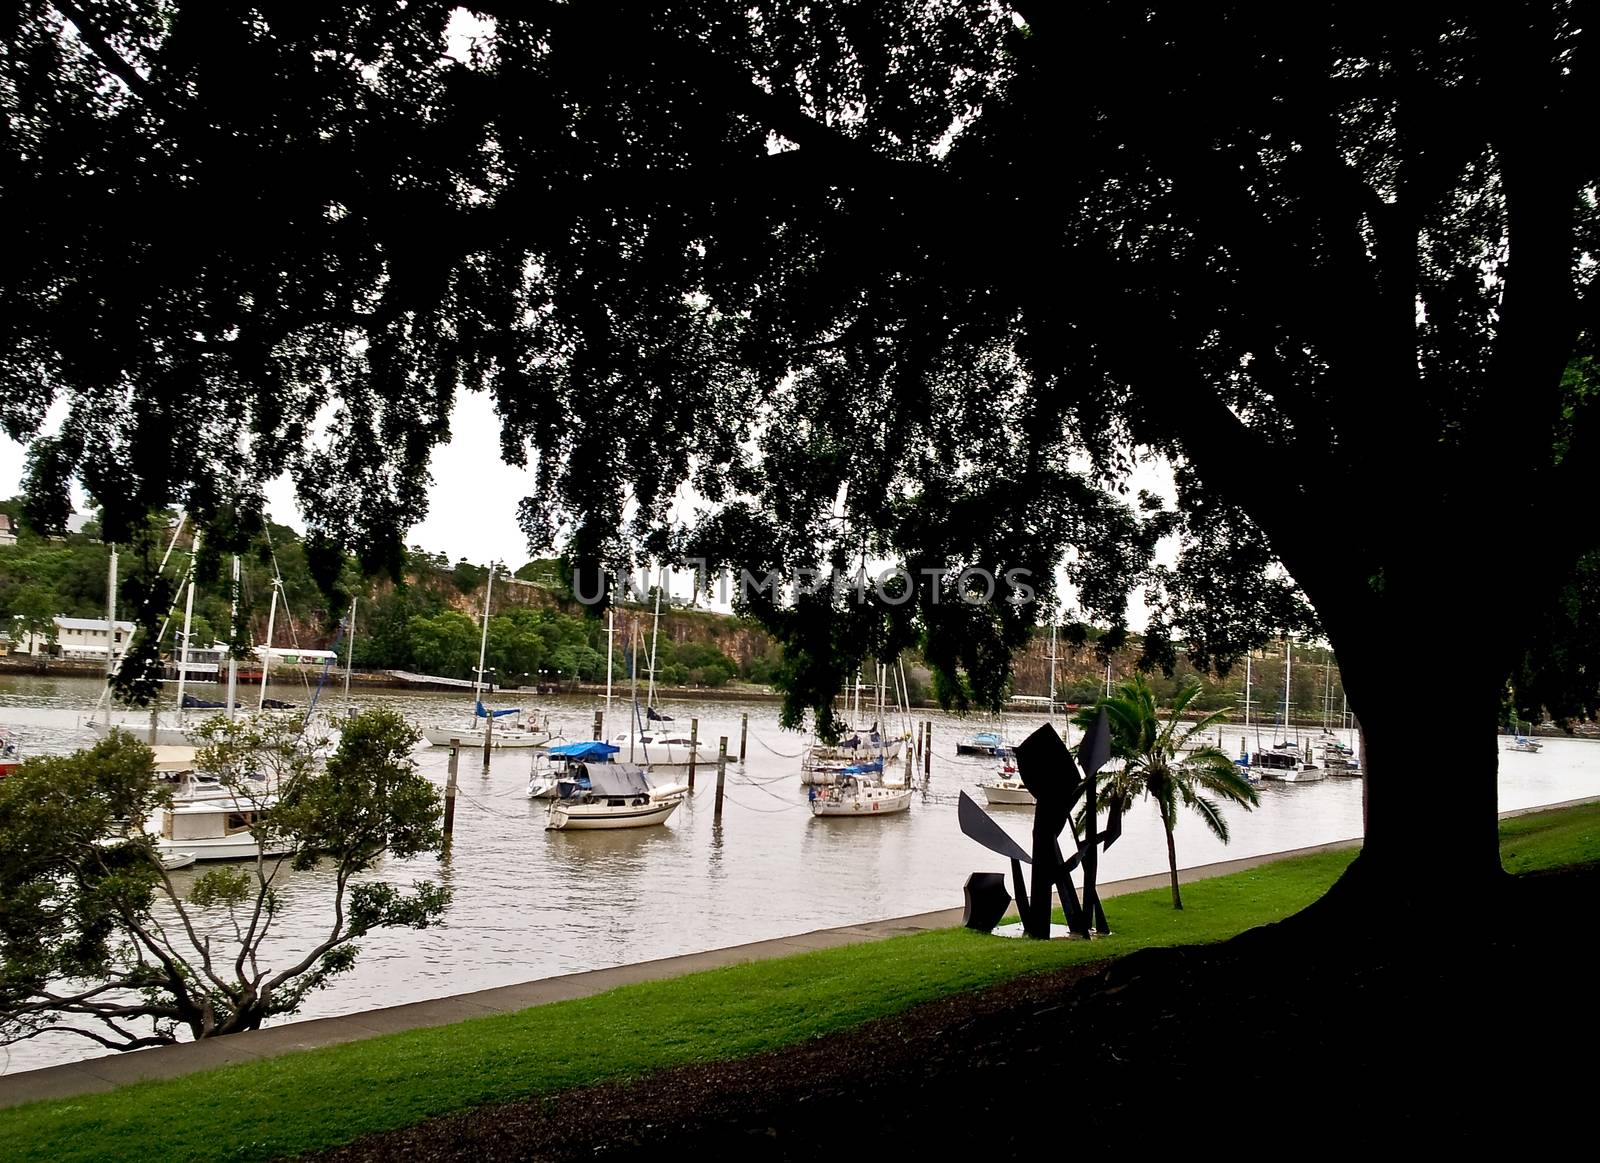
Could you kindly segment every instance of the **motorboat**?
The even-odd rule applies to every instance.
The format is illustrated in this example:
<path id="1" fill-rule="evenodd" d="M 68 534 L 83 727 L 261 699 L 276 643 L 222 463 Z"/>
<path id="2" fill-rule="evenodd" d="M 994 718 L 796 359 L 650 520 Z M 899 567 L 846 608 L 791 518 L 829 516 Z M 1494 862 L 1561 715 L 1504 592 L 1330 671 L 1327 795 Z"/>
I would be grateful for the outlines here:
<path id="1" fill-rule="evenodd" d="M 1022 781 L 1011 753 L 1007 752 L 1002 755 L 1003 763 L 996 775 L 987 780 L 980 781 L 978 785 L 989 805 L 1032 805 L 1036 803 L 1035 798 Z"/>
<path id="2" fill-rule="evenodd" d="M 999 731 L 979 731 L 958 740 L 956 747 L 957 754 L 997 757 L 1010 748 Z"/>
<path id="3" fill-rule="evenodd" d="M 275 800 L 271 795 L 259 798 L 235 795 L 174 803 L 157 810 L 155 844 L 159 854 L 189 853 L 199 860 L 234 860 L 281 856 L 290 851 L 290 846 L 280 842 L 264 847 L 254 831 L 260 816 Z"/>
<path id="4" fill-rule="evenodd" d="M 1541 743 L 1525 736 L 1519 735 L 1512 735 L 1505 749 L 1512 752 L 1537 753 L 1543 748 Z"/>
<path id="5" fill-rule="evenodd" d="M 530 771 L 527 793 L 528 799 L 548 799 L 557 797 L 560 781 L 573 779 L 572 764 L 598 764 L 612 762 L 619 750 L 615 745 L 597 740 L 557 745 L 538 751 L 535 755 Z"/>
<path id="6" fill-rule="evenodd" d="M 642 731 L 614 736 L 613 741 L 619 749 L 628 748 L 630 757 L 653 771 L 662 769 L 687 770 L 692 757 L 696 767 L 706 766 L 708 760 L 700 742 L 687 732 L 652 724 Z M 714 757 L 708 761 L 715 763 Z"/>
<path id="7" fill-rule="evenodd" d="M 1323 769 L 1308 761 L 1297 746 L 1287 745 L 1257 751 L 1252 754 L 1249 767 L 1262 780 L 1291 783 L 1304 783 L 1318 781 L 1324 778 L 1325 773 Z"/>
<path id="8" fill-rule="evenodd" d="M 808 795 L 813 817 L 858 817 L 892 814 L 908 810 L 912 797 L 911 788 L 891 788 L 879 783 L 867 782 L 861 774 L 844 773 L 836 783 L 820 790 L 814 786 L 809 791 Z"/>
<path id="9" fill-rule="evenodd" d="M 655 786 L 645 769 L 631 764 L 605 762 L 570 764 L 570 777 L 559 780 L 556 792 L 549 805 L 546 826 L 548 830 L 604 830 L 650 826 L 664 823 L 688 795 L 689 789 L 681 784 Z"/>

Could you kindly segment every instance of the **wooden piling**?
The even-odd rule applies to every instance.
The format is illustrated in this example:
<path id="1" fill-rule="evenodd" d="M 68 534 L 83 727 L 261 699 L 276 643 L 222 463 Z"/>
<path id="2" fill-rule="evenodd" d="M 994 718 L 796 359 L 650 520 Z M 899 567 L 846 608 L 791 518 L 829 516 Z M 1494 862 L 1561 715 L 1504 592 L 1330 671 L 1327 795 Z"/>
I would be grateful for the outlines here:
<path id="1" fill-rule="evenodd" d="M 593 722 L 593 740 L 598 741 L 603 740 L 603 720 L 604 712 L 601 710 L 596 710 Z"/>
<path id="2" fill-rule="evenodd" d="M 932 724 L 930 720 L 924 722 L 924 738 L 925 742 L 923 755 L 925 776 L 931 774 L 932 740 Z"/>
<path id="3" fill-rule="evenodd" d="M 443 832 L 447 846 L 452 836 L 456 802 L 459 758 L 459 739 L 451 739 L 448 763 L 448 772 L 445 797 Z"/>
<path id="4" fill-rule="evenodd" d="M 743 712 L 741 718 L 741 730 L 738 756 L 738 760 L 741 765 L 745 764 L 746 756 L 746 748 L 748 725 L 748 712 Z"/>
<path id="5" fill-rule="evenodd" d="M 728 747 L 728 737 L 720 737 L 717 765 L 717 777 L 714 810 L 714 820 L 720 820 L 722 812 Z"/>
<path id="6" fill-rule="evenodd" d="M 695 786 L 695 782 L 698 748 L 698 718 L 691 718 L 691 735 L 689 747 L 689 755 L 687 783 L 692 792 Z"/>
<path id="7" fill-rule="evenodd" d="M 483 752 L 482 771 L 484 775 L 489 775 L 491 762 L 492 739 L 495 719 L 492 713 L 486 718 Z"/>

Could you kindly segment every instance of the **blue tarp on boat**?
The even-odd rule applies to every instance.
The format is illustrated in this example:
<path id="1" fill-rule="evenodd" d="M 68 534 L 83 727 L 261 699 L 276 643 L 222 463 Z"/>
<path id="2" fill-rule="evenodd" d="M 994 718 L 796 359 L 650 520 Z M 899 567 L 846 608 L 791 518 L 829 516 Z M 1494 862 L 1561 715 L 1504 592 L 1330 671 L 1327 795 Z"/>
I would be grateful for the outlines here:
<path id="1" fill-rule="evenodd" d="M 488 711 L 479 700 L 475 705 L 476 716 L 481 718 L 492 717 L 497 718 L 515 714 L 520 712 L 521 708 L 513 708 L 501 710 L 497 710 L 492 712 Z"/>
<path id="2" fill-rule="evenodd" d="M 583 741 L 547 748 L 548 755 L 579 763 L 604 762 L 621 750 L 617 746 L 598 741 Z"/>

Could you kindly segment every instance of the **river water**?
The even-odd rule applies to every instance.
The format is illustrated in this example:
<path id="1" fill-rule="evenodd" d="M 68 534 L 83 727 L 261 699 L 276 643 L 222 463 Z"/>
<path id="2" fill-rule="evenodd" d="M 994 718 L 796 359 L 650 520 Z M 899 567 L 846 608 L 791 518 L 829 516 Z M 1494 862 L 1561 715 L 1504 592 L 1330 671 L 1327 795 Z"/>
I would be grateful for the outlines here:
<path id="1" fill-rule="evenodd" d="M 455 896 L 442 925 L 426 931 L 380 931 L 364 939 L 355 969 L 308 999 L 300 1018 L 325 1016 L 958 905 L 969 871 L 1006 871 L 1007 864 L 960 834 L 955 807 L 961 789 L 983 802 L 975 783 L 993 772 L 993 760 L 955 755 L 956 740 L 977 725 L 936 712 L 916 712 L 935 725 L 932 770 L 907 813 L 870 819 L 812 819 L 797 773 L 805 736 L 780 730 L 775 703 L 664 702 L 683 727 L 695 715 L 713 756 L 721 734 L 737 754 L 741 713 L 750 714 L 747 762 L 729 764 L 722 822 L 713 822 L 714 763 L 697 776 L 697 794 L 663 826 L 611 832 L 551 832 L 544 829 L 545 805 L 524 798 L 532 752 L 496 751 L 489 775 L 481 775 L 481 753 L 463 753 L 453 852 L 447 864 L 432 858 L 387 862 L 377 874 L 398 884 L 436 877 L 452 886 Z M 1361 829 L 1361 781 L 1331 778 L 1309 785 L 1266 784 L 1255 812 L 1228 809 L 1232 841 L 1224 847 L 1191 815 L 1180 820 L 1176 848 L 1183 867 L 1359 836 Z M 0 675 L 0 724 L 15 730 L 28 754 L 64 753 L 91 741 L 82 723 L 103 686 L 95 679 Z M 1600 794 L 1600 742 L 1549 738 L 1539 755 L 1501 752 L 1500 805 L 1505 810 Z M 288 873 L 283 921 L 271 951 L 283 962 L 312 943 L 328 920 L 331 873 Z M 1165 846 L 1156 813 L 1145 803 L 1128 814 L 1123 838 L 1100 861 L 1103 882 L 1165 870 Z M 466 722 L 470 700 L 454 695 L 354 691 L 354 703 L 395 705 L 417 723 Z M 102 1053 L 82 1038 L 56 1034 L 0 1050 L 0 1074 Z M 567 739 L 589 739 L 597 701 L 586 695 L 537 700 Z M 443 787 L 448 751 L 424 746 L 415 754 L 422 772 Z M 1429 794 L 1447 794 L 1447 774 L 1418 769 L 1420 821 Z M 1026 847 L 1031 808 L 992 809 Z M 1007 719 L 1007 732 L 1015 742 L 1045 719 L 1039 714 Z M 1237 754 L 1243 731 L 1224 727 L 1223 744 Z M 135 732 L 148 716 L 127 716 Z"/>

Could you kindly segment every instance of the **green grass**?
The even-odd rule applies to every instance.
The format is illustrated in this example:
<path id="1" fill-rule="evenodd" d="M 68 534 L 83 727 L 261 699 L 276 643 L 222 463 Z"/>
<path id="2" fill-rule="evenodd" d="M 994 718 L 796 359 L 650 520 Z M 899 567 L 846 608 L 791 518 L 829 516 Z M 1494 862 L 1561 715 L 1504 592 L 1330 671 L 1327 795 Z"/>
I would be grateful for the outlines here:
<path id="1" fill-rule="evenodd" d="M 1174 912 L 1166 888 L 1108 901 L 1113 936 L 1093 942 L 1002 941 L 960 929 L 923 933 L 624 987 L 594 997 L 217 1069 L 168 1081 L 139 1083 L 106 1093 L 0 1110 L 0 1157 L 8 1159 L 113 1159 L 136 1153 L 153 1159 L 264 1158 L 311 1151 L 482 1104 L 522 1098 L 694 1061 L 738 1057 L 816 1036 L 961 990 L 973 989 L 1035 971 L 1124 954 L 1139 947 L 1214 942 L 1297 911 L 1323 893 L 1354 856 L 1354 850 L 1289 860 L 1184 887 L 1185 910 Z M 1509 864 L 1519 870 L 1592 860 L 1600 855 L 1600 807 L 1509 820 L 1503 828 Z"/>
<path id="2" fill-rule="evenodd" d="M 1501 861 L 1507 871 L 1517 874 L 1590 863 L 1600 860 L 1600 805 L 1587 804 L 1563 809 L 1512 818 L 1500 822 Z"/>

